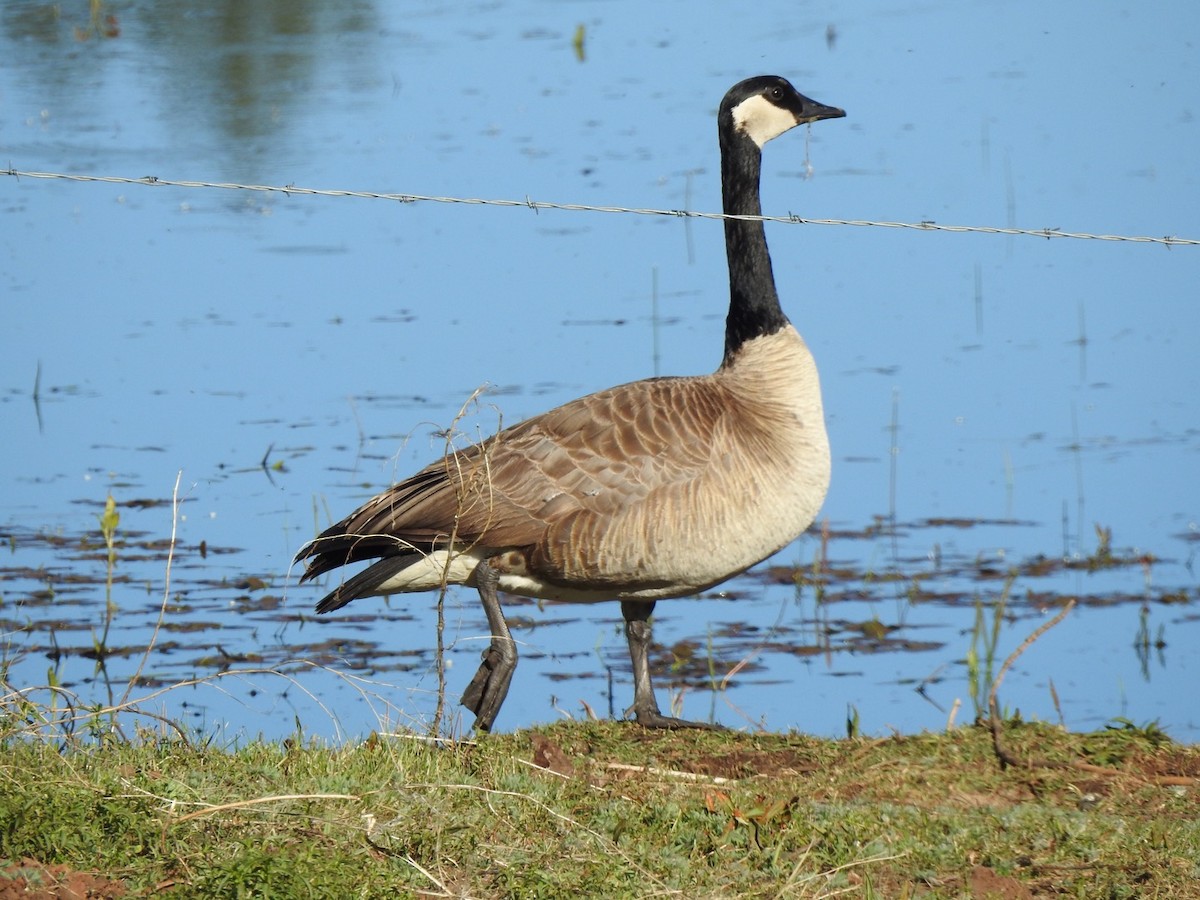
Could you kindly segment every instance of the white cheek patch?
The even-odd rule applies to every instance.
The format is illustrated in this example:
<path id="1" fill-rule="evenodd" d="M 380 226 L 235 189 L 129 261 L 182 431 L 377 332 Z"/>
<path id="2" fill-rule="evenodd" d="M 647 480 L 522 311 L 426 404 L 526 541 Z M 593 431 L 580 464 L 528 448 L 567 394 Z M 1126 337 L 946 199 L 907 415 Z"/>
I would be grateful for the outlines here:
<path id="1" fill-rule="evenodd" d="M 798 124 L 792 113 L 775 105 L 758 94 L 746 99 L 732 109 L 733 122 L 736 130 L 747 135 L 761 149 L 767 142 L 789 130 Z"/>

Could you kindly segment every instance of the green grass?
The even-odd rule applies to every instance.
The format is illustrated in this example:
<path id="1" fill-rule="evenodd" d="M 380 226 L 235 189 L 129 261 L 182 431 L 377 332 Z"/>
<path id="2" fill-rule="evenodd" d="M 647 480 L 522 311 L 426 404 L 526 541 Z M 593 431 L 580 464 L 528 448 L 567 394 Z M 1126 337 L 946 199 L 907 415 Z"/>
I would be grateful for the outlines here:
<path id="1" fill-rule="evenodd" d="M 1009 724 L 1005 738 L 1017 756 L 1083 764 L 1085 769 L 1000 769 L 985 728 L 884 739 L 819 740 L 801 735 L 653 733 L 625 723 L 574 723 L 441 745 L 417 736 L 379 736 L 342 748 L 288 742 L 202 749 L 163 734 L 57 742 L 31 736 L 12 720 L 0 729 L 0 870 L 20 859 L 101 875 L 132 892 L 181 897 L 374 897 L 418 894 L 486 897 L 645 896 L 728 897 L 969 897 L 982 873 L 1011 889 L 1001 896 L 1058 895 L 1077 897 L 1200 897 L 1200 748 L 1173 744 L 1156 727 L 1125 724 L 1098 733 L 1074 735 L 1048 725 Z"/>

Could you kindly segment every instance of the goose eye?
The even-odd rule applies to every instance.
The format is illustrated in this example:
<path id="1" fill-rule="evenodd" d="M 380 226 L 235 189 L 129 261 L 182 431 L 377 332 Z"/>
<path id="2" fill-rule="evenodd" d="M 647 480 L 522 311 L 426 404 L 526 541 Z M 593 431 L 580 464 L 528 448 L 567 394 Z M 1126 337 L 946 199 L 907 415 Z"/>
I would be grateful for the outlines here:
<path id="1" fill-rule="evenodd" d="M 781 86 L 775 86 L 770 91 L 771 98 L 778 101 L 784 99 L 784 92 Z"/>

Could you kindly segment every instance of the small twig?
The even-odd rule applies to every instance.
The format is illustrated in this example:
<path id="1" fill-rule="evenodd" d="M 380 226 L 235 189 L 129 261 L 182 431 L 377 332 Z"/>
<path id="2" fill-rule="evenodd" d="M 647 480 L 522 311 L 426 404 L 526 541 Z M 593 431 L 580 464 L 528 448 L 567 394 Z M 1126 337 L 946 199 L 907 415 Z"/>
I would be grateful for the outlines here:
<path id="1" fill-rule="evenodd" d="M 640 773 L 689 781 L 722 784 L 730 783 L 737 780 L 720 776 L 712 776 L 698 773 L 645 766 L 608 762 L 604 768 L 620 771 Z"/>
<path id="2" fill-rule="evenodd" d="M 432 735 L 427 735 L 412 733 L 390 732 L 379 731 L 379 736 L 399 740 L 406 740 L 432 744 L 440 748 L 444 747 L 455 748 L 477 746 L 477 742 L 470 740 Z"/>
<path id="3" fill-rule="evenodd" d="M 436 602 L 436 632 L 435 665 L 437 680 L 437 697 L 431 733 L 435 736 L 440 735 L 442 721 L 445 714 L 446 676 L 445 653 L 445 602 L 449 584 L 449 573 L 454 560 L 458 536 L 459 521 L 464 508 L 464 497 L 461 490 L 456 500 L 459 514 L 455 516 L 454 523 L 446 542 L 447 551 Z M 453 443 L 458 423 L 465 417 L 470 406 L 478 403 L 478 399 L 486 391 L 486 385 L 478 386 L 461 406 L 445 433 L 446 449 L 444 457 L 448 467 L 453 458 L 455 469 L 461 474 L 461 460 Z M 457 483 L 461 487 L 467 484 L 461 478 Z"/>
<path id="4" fill-rule="evenodd" d="M 956 697 L 953 703 L 947 720 L 946 729 L 947 733 L 953 729 L 957 714 L 961 706 L 961 698 Z"/>
<path id="5" fill-rule="evenodd" d="M 531 760 L 526 760 L 516 757 L 515 761 L 545 774 L 557 777 L 564 781 L 570 781 L 571 777 L 548 767 L 539 765 Z"/>
<path id="6" fill-rule="evenodd" d="M 998 706 L 997 696 L 998 690 L 1007 672 L 1023 652 L 1046 632 L 1060 623 L 1076 605 L 1076 601 L 1073 597 L 1055 617 L 1035 629 L 1009 656 L 1002 665 L 988 693 L 988 705 L 994 750 L 1003 768 L 1010 766 L 1027 768 L 1040 767 L 1056 767 L 1058 764 L 1043 760 L 1022 760 L 1014 756 L 1004 747 L 1001 734 L 1002 724 Z"/>
<path id="7" fill-rule="evenodd" d="M 429 894 L 429 892 L 419 892 L 425 895 L 450 897 L 454 896 L 442 882 L 426 869 L 419 864 L 408 854 L 403 854 L 399 857 L 412 867 L 436 886 L 441 892 L 437 894 Z M 373 841 L 371 846 L 377 846 Z"/>

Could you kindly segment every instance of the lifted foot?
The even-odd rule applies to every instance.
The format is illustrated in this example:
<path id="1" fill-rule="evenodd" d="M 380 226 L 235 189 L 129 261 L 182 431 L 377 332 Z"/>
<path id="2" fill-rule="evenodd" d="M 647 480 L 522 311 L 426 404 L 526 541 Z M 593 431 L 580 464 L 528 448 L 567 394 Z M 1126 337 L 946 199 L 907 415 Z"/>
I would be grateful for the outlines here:
<path id="1" fill-rule="evenodd" d="M 494 642 L 483 655 L 480 666 L 461 698 L 462 705 L 477 715 L 473 727 L 479 731 L 489 731 L 507 694 L 516 664 L 516 656 L 512 644 L 500 645 Z"/>
<path id="2" fill-rule="evenodd" d="M 507 694 L 517 662 L 517 651 L 503 614 L 496 591 L 498 573 L 485 560 L 477 569 L 478 589 L 489 624 L 492 640 L 483 655 L 480 666 L 461 698 L 461 704 L 476 714 L 474 728 L 478 731 L 490 731 Z"/>

